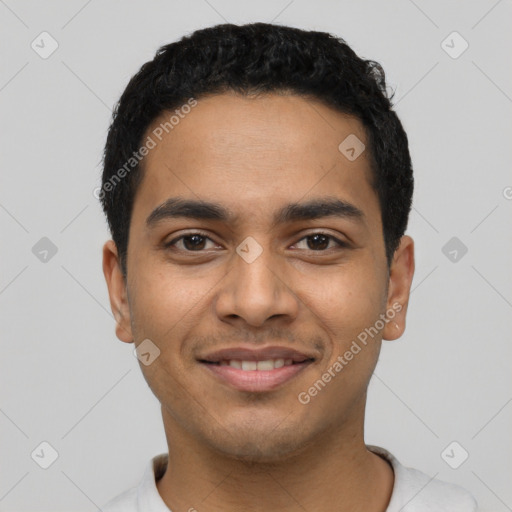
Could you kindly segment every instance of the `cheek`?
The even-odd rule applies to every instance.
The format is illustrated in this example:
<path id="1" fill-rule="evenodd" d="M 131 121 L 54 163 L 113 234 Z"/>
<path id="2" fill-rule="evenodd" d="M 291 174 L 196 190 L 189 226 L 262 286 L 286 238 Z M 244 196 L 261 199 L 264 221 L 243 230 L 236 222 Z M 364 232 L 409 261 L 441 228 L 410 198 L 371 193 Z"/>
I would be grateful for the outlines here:
<path id="1" fill-rule="evenodd" d="M 371 332 L 373 336 L 369 335 L 367 329 L 374 326 L 382 311 L 384 291 L 381 278 L 368 266 L 363 269 L 347 266 L 330 275 L 327 279 L 310 280 L 304 289 L 308 296 L 308 304 L 312 307 L 315 314 L 315 321 L 331 340 L 324 362 L 319 370 L 318 378 L 322 378 L 323 373 L 330 371 L 325 377 L 330 379 L 335 372 L 336 376 L 333 380 L 332 390 L 339 389 L 354 389 L 365 388 L 375 366 L 380 348 L 380 333 Z"/>
<path id="2" fill-rule="evenodd" d="M 139 266 L 136 282 L 133 283 L 131 305 L 132 329 L 136 340 L 150 339 L 160 348 L 160 362 L 167 367 L 173 367 L 177 372 L 190 366 L 190 351 L 193 347 L 188 341 L 201 324 L 210 320 L 212 313 L 212 301 L 223 275 L 212 272 L 199 272 L 191 266 L 178 273 L 168 265 L 161 265 L 157 271 L 157 264 Z"/>
<path id="3" fill-rule="evenodd" d="M 359 268 L 347 267 L 339 267 L 336 271 L 323 275 L 318 274 L 314 277 L 303 274 L 300 279 L 301 285 L 301 292 L 296 294 L 304 298 L 303 303 L 313 310 L 319 321 L 336 334 L 336 338 L 345 339 L 348 335 L 352 335 L 374 323 L 381 311 L 384 301 L 385 290 L 380 277 L 369 267 Z"/>
<path id="4" fill-rule="evenodd" d="M 135 325 L 144 330 L 141 334 L 145 337 L 165 340 L 181 330 L 189 317 L 194 315 L 194 307 L 200 307 L 202 293 L 193 282 L 176 279 L 170 272 L 158 271 L 152 272 L 149 266 L 134 270 L 137 277 L 130 290 L 131 300 L 130 299 L 132 320 Z"/>

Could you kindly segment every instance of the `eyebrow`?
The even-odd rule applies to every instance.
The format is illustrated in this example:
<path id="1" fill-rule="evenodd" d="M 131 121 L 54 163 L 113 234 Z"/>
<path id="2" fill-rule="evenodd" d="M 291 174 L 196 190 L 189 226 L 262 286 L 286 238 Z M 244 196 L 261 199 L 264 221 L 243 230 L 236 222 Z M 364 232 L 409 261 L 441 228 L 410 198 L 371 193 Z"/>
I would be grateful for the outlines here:
<path id="1" fill-rule="evenodd" d="M 318 219 L 328 217 L 335 217 L 352 220 L 357 222 L 364 223 L 365 215 L 363 211 L 352 204 L 335 197 L 323 197 L 304 202 L 291 203 L 281 208 L 275 213 L 272 226 L 299 221 Z M 154 209 L 146 220 L 146 225 L 149 229 L 167 218 L 188 218 L 202 220 L 213 220 L 228 223 L 236 223 L 239 218 L 233 211 L 218 203 L 207 201 L 186 199 L 178 197 L 172 197 Z"/>

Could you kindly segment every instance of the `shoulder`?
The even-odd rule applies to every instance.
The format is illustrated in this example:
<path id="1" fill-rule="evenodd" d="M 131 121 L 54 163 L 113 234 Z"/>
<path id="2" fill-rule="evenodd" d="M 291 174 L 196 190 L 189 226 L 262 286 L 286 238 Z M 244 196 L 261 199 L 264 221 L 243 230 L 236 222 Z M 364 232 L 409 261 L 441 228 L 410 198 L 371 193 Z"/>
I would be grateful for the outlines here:
<path id="1" fill-rule="evenodd" d="M 112 499 L 100 509 L 96 512 L 137 512 L 137 487 L 132 488 L 127 490 Z"/>
<path id="2" fill-rule="evenodd" d="M 382 448 L 374 446 L 368 446 L 369 450 L 384 458 L 392 465 L 395 475 L 395 481 L 390 502 L 386 512 L 393 512 L 401 510 L 405 512 L 477 512 L 478 508 L 475 498 L 465 489 L 457 485 L 434 478 L 416 469 L 403 466 L 391 453 Z"/>
<path id="3" fill-rule="evenodd" d="M 474 497 L 466 490 L 460 486 L 431 477 L 416 469 L 404 467 L 402 483 L 402 492 L 409 503 L 411 511 L 416 511 L 457 512 L 477 512 L 477 503 Z"/>
<path id="4" fill-rule="evenodd" d="M 150 459 L 146 466 L 143 476 L 138 485 L 131 487 L 113 498 L 109 501 L 100 509 L 96 512 L 138 512 L 147 510 L 169 512 L 158 492 L 156 482 L 163 474 L 167 466 L 168 457 L 166 453 L 162 453 Z"/>

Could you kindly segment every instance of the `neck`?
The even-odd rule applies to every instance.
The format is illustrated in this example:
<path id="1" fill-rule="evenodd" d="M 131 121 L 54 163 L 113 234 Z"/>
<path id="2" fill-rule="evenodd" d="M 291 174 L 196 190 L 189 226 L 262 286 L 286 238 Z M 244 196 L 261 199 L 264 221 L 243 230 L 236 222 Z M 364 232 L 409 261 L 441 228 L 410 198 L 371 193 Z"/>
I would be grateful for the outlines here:
<path id="1" fill-rule="evenodd" d="M 364 443 L 362 425 L 343 425 L 343 431 L 327 431 L 308 446 L 284 459 L 268 462 L 250 462 L 227 456 L 201 442 L 174 422 L 173 418 L 162 410 L 169 451 L 169 459 L 166 472 L 157 483 L 157 490 L 166 504 L 172 512 L 192 511 L 211 512 L 221 510 L 225 512 L 238 512 L 242 510 L 301 512 L 305 510 L 350 512 L 384 512 L 390 500 L 394 478 L 392 468 L 384 459 L 369 451 Z"/>

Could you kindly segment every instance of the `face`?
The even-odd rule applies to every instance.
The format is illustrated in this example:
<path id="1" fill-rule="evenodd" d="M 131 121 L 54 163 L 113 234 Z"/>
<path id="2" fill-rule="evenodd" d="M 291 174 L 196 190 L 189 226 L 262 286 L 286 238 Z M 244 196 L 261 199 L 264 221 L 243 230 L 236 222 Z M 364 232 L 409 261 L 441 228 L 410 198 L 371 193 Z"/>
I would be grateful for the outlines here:
<path id="1" fill-rule="evenodd" d="M 150 364 L 140 364 L 146 381 L 161 404 L 166 432 L 239 460 L 270 461 L 297 453 L 323 435 L 362 432 L 366 390 L 378 357 L 382 338 L 395 339 L 402 334 L 413 269 L 413 243 L 409 237 L 403 237 L 390 271 L 387 267 L 379 203 L 370 183 L 370 166 L 365 150 L 358 158 L 337 148 L 349 135 L 366 144 L 365 132 L 359 120 L 341 114 L 316 101 L 290 96 L 239 97 L 231 93 L 203 98 L 161 138 L 145 158 L 143 179 L 136 193 L 129 235 L 126 283 L 122 278 L 115 246 L 111 240 L 104 245 L 104 270 L 117 323 L 117 335 L 122 341 L 139 343 L 150 339 L 149 359 L 160 353 Z M 147 135 L 171 116 L 167 114 L 154 122 Z M 203 202 L 201 208 L 186 201 Z"/>

